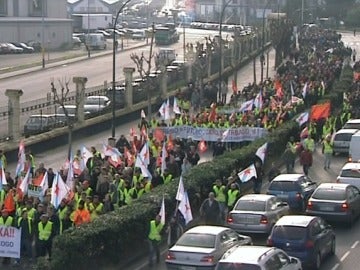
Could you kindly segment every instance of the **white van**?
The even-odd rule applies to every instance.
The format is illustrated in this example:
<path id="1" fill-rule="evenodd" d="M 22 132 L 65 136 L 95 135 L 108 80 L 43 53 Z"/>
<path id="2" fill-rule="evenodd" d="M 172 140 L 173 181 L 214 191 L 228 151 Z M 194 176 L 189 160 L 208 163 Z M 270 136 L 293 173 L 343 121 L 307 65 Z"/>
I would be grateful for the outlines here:
<path id="1" fill-rule="evenodd" d="M 334 154 L 339 153 L 349 153 L 350 143 L 353 133 L 354 135 L 358 130 L 356 129 L 340 129 L 340 130 L 336 132 L 333 138 L 333 150 Z"/>
<path id="2" fill-rule="evenodd" d="M 347 121 L 344 125 L 342 129 L 359 129 L 360 131 L 360 119 L 351 119 Z"/>
<path id="3" fill-rule="evenodd" d="M 350 142 L 349 151 L 349 161 L 358 162 L 360 162 L 360 131 L 357 131 L 356 133 L 352 135 Z"/>
<path id="4" fill-rule="evenodd" d="M 162 63 L 166 66 L 170 65 L 172 62 L 176 60 L 176 54 L 175 49 L 169 48 L 160 48 L 159 50 L 158 57 L 161 62 Z"/>
<path id="5" fill-rule="evenodd" d="M 95 50 L 106 49 L 106 40 L 103 34 L 99 33 L 92 33 L 87 35 L 86 36 L 86 44 L 90 50 Z"/>

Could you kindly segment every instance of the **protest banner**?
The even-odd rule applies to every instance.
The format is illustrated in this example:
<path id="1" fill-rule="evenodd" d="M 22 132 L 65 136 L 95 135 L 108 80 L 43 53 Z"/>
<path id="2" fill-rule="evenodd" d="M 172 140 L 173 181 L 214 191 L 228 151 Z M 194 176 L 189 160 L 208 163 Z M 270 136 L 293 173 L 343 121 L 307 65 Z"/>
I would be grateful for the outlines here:
<path id="1" fill-rule="evenodd" d="M 40 186 L 35 185 L 31 184 L 29 184 L 28 187 L 28 191 L 27 193 L 29 197 L 35 197 L 37 198 L 42 197 L 43 193 L 42 191 L 43 191 L 42 187 Z"/>
<path id="2" fill-rule="evenodd" d="M 20 253 L 21 229 L 18 229 L 14 227 L 4 226 L 0 225 L 0 257 L 20 258 Z"/>
<path id="3" fill-rule="evenodd" d="M 264 136 L 267 134 L 267 130 L 263 128 L 253 127 L 224 128 L 213 128 L 195 127 L 186 125 L 182 125 L 184 126 L 158 127 L 167 135 L 171 135 L 174 137 L 180 136 L 178 137 L 185 139 L 189 137 L 196 141 L 200 141 L 203 140 L 208 142 L 211 141 L 216 141 L 220 138 L 223 139 L 223 142 L 233 142 L 252 141 L 256 139 Z M 226 138 L 222 138 L 224 133 L 224 132 L 228 132 Z"/>

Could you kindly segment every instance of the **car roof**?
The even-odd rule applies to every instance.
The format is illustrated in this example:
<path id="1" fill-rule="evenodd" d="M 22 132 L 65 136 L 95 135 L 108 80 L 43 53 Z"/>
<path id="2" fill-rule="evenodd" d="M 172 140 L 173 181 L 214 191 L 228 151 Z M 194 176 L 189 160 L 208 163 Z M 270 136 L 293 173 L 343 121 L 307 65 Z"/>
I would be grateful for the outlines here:
<path id="1" fill-rule="evenodd" d="M 262 201 L 266 201 L 270 199 L 270 198 L 277 197 L 273 195 L 261 194 L 248 194 L 243 196 L 238 200 L 251 200 Z"/>
<path id="2" fill-rule="evenodd" d="M 188 233 L 198 233 L 209 234 L 216 235 L 222 232 L 223 231 L 228 230 L 230 229 L 226 227 L 216 226 L 207 226 L 203 225 L 205 226 L 197 226 L 192 228 L 185 232 Z"/>
<path id="3" fill-rule="evenodd" d="M 323 189 L 330 189 L 345 190 L 349 185 L 350 187 L 350 184 L 344 183 L 324 183 L 320 184 L 317 188 L 318 189 L 322 188 Z"/>
<path id="4" fill-rule="evenodd" d="M 41 114 L 37 115 L 31 115 L 29 118 L 35 117 L 33 118 L 38 117 L 46 118 L 50 117 L 54 117 L 56 115 L 52 114 L 48 115 L 49 114 Z"/>
<path id="5" fill-rule="evenodd" d="M 347 121 L 346 124 L 349 123 L 349 124 L 354 123 L 360 123 L 360 119 L 351 119 Z"/>
<path id="6" fill-rule="evenodd" d="M 346 163 L 343 167 L 342 170 L 351 170 L 355 169 L 356 170 L 360 170 L 360 163 L 352 162 L 348 162 L 350 163 Z"/>
<path id="7" fill-rule="evenodd" d="M 279 175 L 272 180 L 273 181 L 295 181 L 300 180 L 298 179 L 304 176 L 303 174 L 281 174 Z"/>
<path id="8" fill-rule="evenodd" d="M 296 215 L 289 215 L 281 217 L 276 223 L 276 226 L 289 226 L 306 227 L 308 226 L 310 222 L 316 218 L 315 216 Z"/>
<path id="9" fill-rule="evenodd" d="M 343 134 L 345 133 L 349 134 L 349 133 L 353 134 L 357 132 L 359 130 L 357 129 L 341 129 L 337 131 L 335 135 L 339 134 Z"/>
<path id="10" fill-rule="evenodd" d="M 251 263 L 257 263 L 263 255 L 271 251 L 275 250 L 275 248 L 273 247 L 259 246 L 236 246 L 238 247 L 232 249 L 225 253 L 222 259 L 221 258 L 221 262 L 232 262 Z"/>

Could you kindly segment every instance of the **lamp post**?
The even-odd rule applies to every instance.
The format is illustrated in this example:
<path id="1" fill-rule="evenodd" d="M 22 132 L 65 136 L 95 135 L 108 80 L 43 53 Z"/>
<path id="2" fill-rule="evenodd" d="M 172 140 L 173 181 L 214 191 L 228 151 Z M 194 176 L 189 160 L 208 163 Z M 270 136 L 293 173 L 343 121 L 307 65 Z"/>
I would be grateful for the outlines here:
<path id="1" fill-rule="evenodd" d="M 131 0 L 126 0 L 128 1 L 124 2 L 118 11 L 116 15 L 115 19 L 113 23 L 113 52 L 112 71 L 112 137 L 115 137 L 115 113 L 116 107 L 115 100 L 116 96 L 115 91 L 115 79 L 116 63 L 115 59 L 116 53 L 116 47 L 118 46 L 115 46 L 116 40 L 116 27 L 119 16 L 125 7 Z"/>
<path id="2" fill-rule="evenodd" d="M 220 62 L 219 75 L 219 95 L 218 93 L 219 98 L 221 97 L 222 85 L 222 72 L 223 68 L 222 53 L 222 25 L 224 13 L 226 8 L 233 0 L 229 0 L 226 2 L 223 0 L 222 3 L 222 9 L 220 14 L 219 27 L 219 58 Z"/>
<path id="3" fill-rule="evenodd" d="M 45 14 L 45 10 L 44 5 L 45 1 L 44 0 L 41 4 L 41 8 L 42 20 L 41 22 L 42 26 L 42 35 L 41 33 L 42 39 L 41 43 L 42 61 L 42 68 L 45 68 L 45 35 L 45 18 L 44 20 Z"/>
<path id="4" fill-rule="evenodd" d="M 268 9 L 270 2 L 270 0 L 268 0 L 266 4 L 266 5 L 263 10 L 262 25 L 262 51 L 260 56 L 261 70 L 261 84 L 263 83 L 264 71 L 265 58 L 264 54 L 265 36 L 265 14 L 267 9 Z"/>

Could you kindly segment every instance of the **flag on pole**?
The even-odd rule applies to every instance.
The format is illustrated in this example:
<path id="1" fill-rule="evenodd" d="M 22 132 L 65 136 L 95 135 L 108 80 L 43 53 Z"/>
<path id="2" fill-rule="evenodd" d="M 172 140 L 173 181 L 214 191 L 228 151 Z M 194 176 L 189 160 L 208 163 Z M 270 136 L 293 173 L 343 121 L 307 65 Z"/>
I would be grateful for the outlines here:
<path id="1" fill-rule="evenodd" d="M 307 94 L 308 83 L 306 82 L 303 88 L 302 93 L 303 98 L 305 99 L 305 98 Z"/>
<path id="2" fill-rule="evenodd" d="M 19 144 L 18 156 L 18 160 L 15 172 L 15 176 L 20 176 L 21 172 L 24 171 L 25 167 L 26 158 L 25 155 L 25 145 L 23 140 L 21 140 Z"/>
<path id="3" fill-rule="evenodd" d="M 165 216 L 165 206 L 164 195 L 163 197 L 161 207 L 159 213 L 159 215 L 161 216 L 161 220 L 160 222 L 164 225 L 165 223 L 165 219 L 166 221 Z"/>
<path id="4" fill-rule="evenodd" d="M 299 123 L 299 126 L 301 126 L 306 123 L 308 122 L 309 118 L 309 113 L 307 112 L 303 112 L 305 113 L 302 113 L 297 117 L 295 121 Z"/>
<path id="5" fill-rule="evenodd" d="M 141 111 L 141 118 L 146 118 L 146 115 L 143 109 Z"/>
<path id="6" fill-rule="evenodd" d="M 184 191 L 183 199 L 181 200 L 179 204 L 178 209 L 180 211 L 184 218 L 186 226 L 190 221 L 194 220 L 193 219 L 191 207 L 189 200 L 188 195 L 186 191 Z"/>
<path id="7" fill-rule="evenodd" d="M 103 152 L 105 157 L 109 157 L 108 160 L 109 163 L 115 168 L 119 166 L 122 162 L 121 157 L 122 155 L 117 148 L 113 147 L 109 145 L 105 145 L 103 142 Z"/>
<path id="8" fill-rule="evenodd" d="M 256 170 L 254 164 L 251 165 L 242 171 L 238 173 L 238 176 L 239 178 L 242 183 L 248 182 L 252 177 L 257 177 Z"/>
<path id="9" fill-rule="evenodd" d="M 168 98 L 166 103 L 165 110 L 164 118 L 165 120 L 169 120 L 170 118 L 170 105 L 169 98 Z"/>
<path id="10" fill-rule="evenodd" d="M 223 142 L 227 139 L 230 129 L 229 127 L 228 129 L 223 132 L 221 140 Z"/>
<path id="11" fill-rule="evenodd" d="M 47 170 L 43 176 L 42 180 L 40 184 L 41 189 L 42 187 L 42 191 L 41 195 L 44 196 L 45 196 L 47 189 L 49 188 L 48 183 L 48 173 Z"/>
<path id="12" fill-rule="evenodd" d="M 137 158 L 135 163 L 135 167 L 139 167 L 143 164 L 147 166 L 151 163 L 150 162 L 149 147 L 147 141 L 143 146 L 140 152 L 138 153 Z M 142 163 L 139 163 L 140 162 Z"/>
<path id="13" fill-rule="evenodd" d="M 261 109 L 263 105 L 262 91 L 260 91 L 256 96 L 254 100 L 254 106 L 259 109 Z"/>
<path id="14" fill-rule="evenodd" d="M 166 107 L 166 102 L 164 101 L 159 109 L 160 116 L 161 115 L 164 119 Z"/>
<path id="15" fill-rule="evenodd" d="M 264 163 L 264 162 L 266 154 L 268 143 L 264 143 L 263 145 L 258 148 L 256 152 L 256 156 L 260 158 L 262 162 L 263 165 Z"/>
<path id="16" fill-rule="evenodd" d="M 8 191 L 10 192 L 7 192 L 4 202 L 3 209 L 6 209 L 10 214 L 15 212 L 16 209 L 15 202 L 12 190 Z"/>
<path id="17" fill-rule="evenodd" d="M 70 190 L 66 185 L 58 172 L 55 175 L 51 191 L 51 204 L 57 209 L 63 199 L 66 198 L 70 191 Z"/>
<path id="18" fill-rule="evenodd" d="M 134 163 L 135 160 L 134 155 L 132 155 L 127 147 L 124 147 L 124 156 L 127 162 L 127 166 L 131 167 Z"/>
<path id="19" fill-rule="evenodd" d="M 179 183 L 176 196 L 176 200 L 181 201 L 183 200 L 184 196 L 185 189 L 184 188 L 183 180 L 182 176 L 180 176 Z"/>
<path id="20" fill-rule="evenodd" d="M 21 181 L 21 185 L 20 183 L 19 188 L 23 194 L 24 195 L 26 195 L 28 190 L 28 186 L 30 182 L 31 178 L 30 180 L 30 167 L 29 167 L 25 176 Z"/>
<path id="21" fill-rule="evenodd" d="M 290 82 L 291 96 L 294 96 L 295 95 L 293 85 L 291 80 Z"/>
<path id="22" fill-rule="evenodd" d="M 254 101 L 254 99 L 250 99 L 252 100 L 249 100 L 241 104 L 239 111 L 241 112 L 250 111 L 253 109 Z"/>
<path id="23" fill-rule="evenodd" d="M 82 171 L 86 168 L 86 164 L 89 158 L 93 157 L 93 155 L 84 145 L 82 146 L 81 147 L 81 158 L 80 167 Z"/>
<path id="24" fill-rule="evenodd" d="M 67 171 L 66 184 L 68 188 L 72 191 L 76 191 L 75 190 L 74 173 L 73 162 L 69 162 L 69 166 Z"/>
<path id="25" fill-rule="evenodd" d="M 166 145 L 165 141 L 164 141 L 162 149 L 161 158 L 161 173 L 163 174 L 166 168 L 166 160 L 167 154 Z"/>
<path id="26" fill-rule="evenodd" d="M 3 185 L 7 185 L 7 182 L 4 169 L 3 168 L 2 166 L 1 168 L 1 172 L 0 179 L 1 177 L 0 186 L 0 190 L 4 189 L 3 188 Z"/>
<path id="27" fill-rule="evenodd" d="M 181 111 L 179 105 L 178 107 L 177 99 L 178 98 L 174 97 L 173 112 L 176 114 L 181 114 Z"/>

